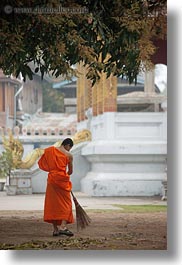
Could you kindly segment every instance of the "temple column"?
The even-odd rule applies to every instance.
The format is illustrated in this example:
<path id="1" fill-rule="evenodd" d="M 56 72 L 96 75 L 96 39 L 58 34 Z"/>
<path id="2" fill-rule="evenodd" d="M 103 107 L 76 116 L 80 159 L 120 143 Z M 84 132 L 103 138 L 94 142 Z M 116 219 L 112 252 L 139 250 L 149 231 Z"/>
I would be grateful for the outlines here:
<path id="1" fill-rule="evenodd" d="M 77 116 L 78 122 L 85 120 L 85 67 L 83 67 L 83 63 L 79 63 L 77 67 L 79 74 L 79 76 L 77 80 Z"/>
<path id="2" fill-rule="evenodd" d="M 97 84 L 95 84 L 92 88 L 92 108 L 93 116 L 97 116 L 97 95 L 98 97 L 97 92 Z"/>
<path id="3" fill-rule="evenodd" d="M 155 93 L 155 86 L 154 82 L 155 74 L 154 69 L 150 71 L 146 71 L 145 74 L 144 90 L 145 93 Z"/>
<path id="4" fill-rule="evenodd" d="M 106 74 L 104 72 L 103 75 L 102 79 L 103 87 L 103 112 L 116 112 L 117 110 L 117 77 L 116 77 L 112 75 L 108 78 L 106 78 Z"/>
<path id="5" fill-rule="evenodd" d="M 100 79 L 94 86 L 92 89 L 92 100 L 93 116 L 96 116 L 105 112 L 116 112 L 117 110 L 117 77 L 113 76 L 111 76 L 108 78 L 106 78 L 106 74 L 104 73 L 102 73 Z"/>
<path id="6" fill-rule="evenodd" d="M 83 129 L 90 129 L 90 125 L 92 114 L 92 102 L 96 103 L 96 101 L 97 100 L 93 99 L 93 94 L 95 97 L 95 94 L 93 92 L 94 89 L 93 89 L 91 80 L 88 80 L 86 76 L 88 70 L 87 67 L 83 66 L 83 63 L 77 66 L 78 71 L 79 75 L 77 81 L 77 121 L 78 119 L 77 130 L 79 131 Z"/>
<path id="7" fill-rule="evenodd" d="M 87 118 L 85 114 L 88 109 L 92 107 L 92 112 L 94 117 L 105 112 L 116 112 L 117 110 L 117 77 L 116 77 L 112 75 L 110 77 L 106 78 L 106 73 L 102 73 L 100 77 L 100 80 L 92 87 L 91 81 L 86 78 L 86 74 L 87 70 L 83 65 L 81 62 L 78 66 L 79 78 L 78 76 L 77 87 L 77 108 L 78 122 L 85 120 Z"/>
<path id="8" fill-rule="evenodd" d="M 84 78 L 85 80 L 85 89 L 84 94 L 85 92 L 84 99 L 84 108 L 85 112 L 90 108 L 92 107 L 92 85 L 91 80 L 87 79 L 86 75 L 87 71 L 87 68 L 85 68 Z"/>
<path id="9" fill-rule="evenodd" d="M 88 96 L 87 97 L 88 104 L 88 108 L 91 108 L 92 106 L 92 85 L 91 80 L 86 79 L 87 89 L 88 93 L 87 91 L 88 95 L 87 93 Z"/>
<path id="10" fill-rule="evenodd" d="M 80 93 L 80 82 L 81 84 L 80 79 L 78 76 L 77 81 L 77 96 L 76 94 L 77 98 L 77 121 L 80 122 L 81 120 L 81 108 L 80 103 L 81 105 L 80 96 L 81 96 Z M 78 63 L 77 67 L 78 71 L 80 70 L 80 66 Z"/>
<path id="11" fill-rule="evenodd" d="M 144 92 L 150 97 L 152 93 L 154 96 L 155 92 L 155 70 L 153 69 L 149 71 L 146 71 L 145 73 L 144 88 Z M 156 103 L 154 105 L 154 110 L 155 112 L 159 112 L 159 105 L 160 104 Z"/>
<path id="12" fill-rule="evenodd" d="M 104 101 L 103 92 L 103 74 L 102 74 L 100 79 L 97 84 L 97 115 L 102 114 L 103 112 L 103 105 Z"/>
<path id="13" fill-rule="evenodd" d="M 80 83 L 80 100 L 81 116 L 81 121 L 85 120 L 85 68 L 83 67 L 83 63 L 81 63 L 81 73 L 80 80 L 81 78 Z"/>

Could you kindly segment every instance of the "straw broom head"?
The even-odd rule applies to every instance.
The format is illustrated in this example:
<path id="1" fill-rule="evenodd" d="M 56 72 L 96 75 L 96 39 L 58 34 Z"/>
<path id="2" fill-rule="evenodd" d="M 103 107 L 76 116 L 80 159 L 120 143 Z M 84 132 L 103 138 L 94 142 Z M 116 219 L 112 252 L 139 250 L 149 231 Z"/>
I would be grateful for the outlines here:
<path id="1" fill-rule="evenodd" d="M 90 217 L 87 214 L 78 202 L 76 198 L 73 194 L 72 192 L 71 192 L 73 199 L 73 200 L 75 204 L 76 214 L 77 230 L 78 232 L 81 229 L 83 229 L 87 227 L 91 221 Z"/>

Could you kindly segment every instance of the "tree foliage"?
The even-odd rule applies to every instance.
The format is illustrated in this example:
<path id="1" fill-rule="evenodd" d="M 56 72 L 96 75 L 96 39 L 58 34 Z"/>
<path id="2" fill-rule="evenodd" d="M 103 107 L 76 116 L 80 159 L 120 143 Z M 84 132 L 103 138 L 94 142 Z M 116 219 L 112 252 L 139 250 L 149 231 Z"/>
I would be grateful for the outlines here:
<path id="1" fill-rule="evenodd" d="M 6 150 L 1 153 L 3 154 L 0 154 L 0 178 L 5 178 L 10 177 L 11 171 L 11 170 L 15 168 L 15 166 L 13 162 L 12 152 L 10 150 Z"/>
<path id="2" fill-rule="evenodd" d="M 31 0 L 27 1 L 23 0 L 19 1 L 15 0 L 2 0 L 0 4 L 1 5 L 0 58 L 0 66 L 6 74 L 13 74 L 18 76 L 20 71 L 25 79 L 27 75 L 31 80 L 34 73 L 40 71 L 42 76 L 46 73 L 50 73 L 56 77 L 64 75 L 68 78 L 77 72 L 72 66 L 82 61 L 88 66 L 88 70 L 87 77 L 94 82 L 99 78 L 99 73 L 102 71 L 106 72 L 108 77 L 112 73 L 117 76 L 124 75 L 128 77 L 129 81 L 133 81 L 138 73 L 142 61 L 145 67 L 150 67 L 151 63 L 150 59 L 155 50 L 153 43 L 154 38 L 166 38 L 166 0 L 103 0 L 99 1 L 87 0 L 70 0 L 66 1 L 58 0 Z M 33 61 L 36 66 L 33 71 L 28 64 Z M 54 11 L 49 11 L 44 8 L 54 8 Z"/>

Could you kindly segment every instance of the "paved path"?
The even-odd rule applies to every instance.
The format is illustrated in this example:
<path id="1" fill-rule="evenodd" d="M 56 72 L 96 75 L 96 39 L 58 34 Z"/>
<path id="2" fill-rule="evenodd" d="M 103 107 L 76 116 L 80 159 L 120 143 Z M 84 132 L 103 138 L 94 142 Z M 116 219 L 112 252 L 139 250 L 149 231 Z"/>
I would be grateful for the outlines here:
<path id="1" fill-rule="evenodd" d="M 74 192 L 74 194 L 82 207 L 86 209 L 120 209 L 116 206 L 117 204 L 122 205 L 167 205 L 167 201 L 163 201 L 162 202 L 161 197 L 92 197 L 80 192 Z M 0 211 L 23 210 L 31 211 L 34 210 L 43 210 L 44 203 L 44 199 L 45 195 L 44 194 L 22 195 L 12 196 L 8 196 L 7 197 L 6 192 L 0 192 Z"/>

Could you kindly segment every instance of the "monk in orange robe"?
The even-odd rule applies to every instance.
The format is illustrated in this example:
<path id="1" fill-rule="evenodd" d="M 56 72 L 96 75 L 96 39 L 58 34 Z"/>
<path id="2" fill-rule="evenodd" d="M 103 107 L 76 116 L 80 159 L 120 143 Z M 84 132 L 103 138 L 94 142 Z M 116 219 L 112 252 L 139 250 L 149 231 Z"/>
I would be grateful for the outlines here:
<path id="1" fill-rule="evenodd" d="M 45 197 L 44 210 L 44 221 L 53 224 L 53 236 L 57 236 L 63 234 L 69 236 L 73 236 L 72 232 L 67 229 L 67 224 L 74 222 L 72 210 L 72 206 L 71 195 L 72 184 L 70 180 L 70 176 L 73 171 L 73 158 L 70 152 L 69 152 L 73 145 L 72 139 L 66 138 L 62 143 L 60 147 L 57 148 L 53 146 L 46 148 L 43 155 L 41 157 L 38 162 L 39 168 L 45 171 L 49 172 L 48 175 L 46 193 Z M 60 229 L 57 227 L 60 226 Z"/>

